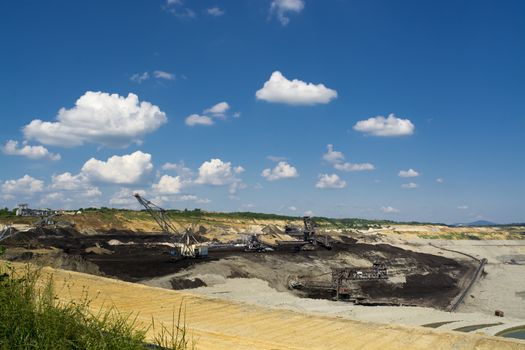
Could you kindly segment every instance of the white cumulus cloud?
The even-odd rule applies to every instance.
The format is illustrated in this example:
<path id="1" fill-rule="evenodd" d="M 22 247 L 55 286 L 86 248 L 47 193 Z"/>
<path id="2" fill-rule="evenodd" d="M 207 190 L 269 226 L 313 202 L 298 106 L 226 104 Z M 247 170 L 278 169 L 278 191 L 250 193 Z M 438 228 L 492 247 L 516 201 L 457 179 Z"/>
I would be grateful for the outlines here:
<path id="1" fill-rule="evenodd" d="M 283 26 L 286 26 L 290 20 L 288 16 L 289 13 L 300 13 L 304 8 L 304 0 L 273 0 L 270 7 L 270 14 L 274 14 Z"/>
<path id="2" fill-rule="evenodd" d="M 458 209 L 463 210 L 467 210 L 469 207 L 466 205 L 461 205 L 457 207 Z"/>
<path id="3" fill-rule="evenodd" d="M 266 178 L 266 180 L 271 181 L 280 180 L 278 179 L 294 178 L 299 176 L 297 169 L 286 162 L 280 161 L 273 169 L 269 168 L 263 170 L 261 174 L 262 177 Z"/>
<path id="4" fill-rule="evenodd" d="M 199 184 L 204 184 L 218 186 L 228 185 L 236 187 L 237 189 L 238 185 L 233 185 L 242 181 L 236 176 L 244 170 L 241 166 L 233 167 L 231 162 L 225 162 L 220 159 L 212 159 L 202 163 L 198 170 L 198 176 L 194 183 Z"/>
<path id="5" fill-rule="evenodd" d="M 179 176 L 174 177 L 169 175 L 164 175 L 160 178 L 158 183 L 152 185 L 152 187 L 157 193 L 164 194 L 175 194 L 179 193 L 182 189 L 184 184 L 182 178 Z"/>
<path id="6" fill-rule="evenodd" d="M 210 114 L 217 117 L 224 117 L 225 113 L 230 109 L 230 105 L 226 102 L 225 101 L 218 103 L 211 107 L 203 111 L 204 114 Z"/>
<path id="7" fill-rule="evenodd" d="M 444 183 L 444 182 L 443 178 L 438 178 L 435 180 L 436 182 L 442 184 L 440 183 Z"/>
<path id="8" fill-rule="evenodd" d="M 322 84 L 307 83 L 303 81 L 295 79 L 291 81 L 282 75 L 280 71 L 274 71 L 269 80 L 265 82 L 262 88 L 256 92 L 256 99 L 263 100 L 268 102 L 283 103 L 293 105 L 305 105 L 326 104 L 337 97 L 337 92 L 329 88 Z"/>
<path id="9" fill-rule="evenodd" d="M 5 143 L 2 149 L 3 153 L 9 155 L 16 155 L 23 156 L 27 157 L 31 159 L 47 159 L 57 161 L 61 159 L 60 154 L 56 154 L 52 153 L 46 148 L 42 146 L 31 146 L 25 143 L 20 147 L 18 147 L 18 141 L 10 140 Z"/>
<path id="10" fill-rule="evenodd" d="M 91 198 L 101 196 L 102 194 L 98 187 L 91 185 L 86 175 L 81 173 L 74 175 L 69 172 L 67 172 L 57 175 L 52 175 L 52 180 L 51 185 L 48 187 L 53 190 L 58 190 L 65 191 L 69 192 L 69 196 L 73 195 L 78 196 L 84 198 Z"/>
<path id="11" fill-rule="evenodd" d="M 334 163 L 338 163 L 344 161 L 344 157 L 345 158 L 343 153 L 339 151 L 335 151 L 332 144 L 328 144 L 327 147 L 327 152 L 323 155 L 323 159 L 329 163 L 334 164 Z"/>
<path id="12" fill-rule="evenodd" d="M 22 129 L 27 140 L 34 139 L 44 144 L 68 147 L 80 146 L 86 143 L 94 143 L 109 147 L 125 147 L 132 143 L 140 144 L 144 135 L 154 131 L 167 121 L 166 115 L 157 106 L 145 101 L 140 102 L 137 95 L 130 93 L 127 97 L 101 92 L 88 91 L 76 101 L 75 107 L 69 109 L 63 108 L 59 110 L 56 122 L 49 122 L 35 119 Z"/>
<path id="13" fill-rule="evenodd" d="M 316 188 L 323 189 L 338 189 L 345 188 L 347 185 L 346 181 L 341 179 L 337 174 L 319 174 L 319 179 L 315 186 Z"/>
<path id="14" fill-rule="evenodd" d="M 44 189 L 44 183 L 42 180 L 36 179 L 26 174 L 22 177 L 18 179 L 10 180 L 5 181 L 2 185 L 2 190 L 3 194 L 23 194 L 30 195 L 37 192 L 42 192 Z"/>
<path id="15" fill-rule="evenodd" d="M 333 144 L 327 144 L 327 152 L 323 155 L 323 159 L 334 166 L 335 169 L 342 171 L 346 171 L 350 172 L 357 171 L 369 171 L 375 169 L 374 165 L 370 163 L 358 163 L 344 162 L 345 158 L 344 154 L 342 152 L 334 150 Z"/>
<path id="16" fill-rule="evenodd" d="M 185 119 L 185 121 L 186 125 L 190 126 L 194 126 L 199 125 L 209 126 L 214 124 L 214 122 L 211 117 L 205 116 L 201 116 L 197 114 L 193 114 L 189 116 Z"/>
<path id="17" fill-rule="evenodd" d="M 397 213 L 401 212 L 397 209 L 391 206 L 384 206 L 380 208 L 383 213 Z"/>
<path id="18" fill-rule="evenodd" d="M 359 121 L 354 125 L 353 129 L 357 131 L 376 136 L 383 136 L 387 137 L 392 136 L 405 136 L 413 134 L 415 127 L 411 120 L 398 118 L 394 114 L 390 114 L 387 118 L 380 116 L 372 117 L 366 120 Z"/>
<path id="19" fill-rule="evenodd" d="M 91 180 L 119 184 L 130 184 L 137 183 L 146 173 L 150 172 L 153 168 L 151 161 L 151 155 L 140 151 L 137 151 L 131 154 L 120 156 L 111 156 L 107 161 L 103 161 L 92 158 L 84 164 L 81 171 Z"/>
<path id="20" fill-rule="evenodd" d="M 408 170 L 400 170 L 398 174 L 399 177 L 406 177 L 404 178 L 411 177 L 416 177 L 420 175 L 418 172 L 411 168 Z"/>
<path id="21" fill-rule="evenodd" d="M 53 175 L 52 178 L 51 188 L 57 190 L 77 190 L 85 187 L 88 182 L 87 178 L 82 174 L 73 175 L 69 172 L 67 172 L 57 175 Z"/>

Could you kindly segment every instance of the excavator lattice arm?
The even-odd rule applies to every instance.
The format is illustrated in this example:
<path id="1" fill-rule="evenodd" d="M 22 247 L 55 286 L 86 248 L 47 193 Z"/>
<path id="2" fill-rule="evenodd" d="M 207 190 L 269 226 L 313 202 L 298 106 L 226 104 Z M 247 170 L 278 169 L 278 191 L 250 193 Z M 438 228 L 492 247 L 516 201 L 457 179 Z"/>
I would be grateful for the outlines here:
<path id="1" fill-rule="evenodd" d="M 137 200 L 147 211 L 154 219 L 162 230 L 167 233 L 178 234 L 177 230 L 174 225 L 169 218 L 167 214 L 166 210 L 160 207 L 148 200 L 144 198 L 137 193 L 135 193 L 134 196 Z"/>

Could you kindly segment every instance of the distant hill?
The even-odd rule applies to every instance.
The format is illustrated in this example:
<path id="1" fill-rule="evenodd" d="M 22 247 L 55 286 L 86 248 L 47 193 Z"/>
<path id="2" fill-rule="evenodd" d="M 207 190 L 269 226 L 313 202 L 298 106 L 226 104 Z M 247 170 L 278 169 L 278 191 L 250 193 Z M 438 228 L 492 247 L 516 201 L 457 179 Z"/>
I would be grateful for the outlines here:
<path id="1" fill-rule="evenodd" d="M 492 222 L 484 220 L 479 220 L 469 223 L 461 223 L 453 225 L 455 226 L 466 226 L 471 227 L 488 226 L 498 226 L 499 224 Z"/>

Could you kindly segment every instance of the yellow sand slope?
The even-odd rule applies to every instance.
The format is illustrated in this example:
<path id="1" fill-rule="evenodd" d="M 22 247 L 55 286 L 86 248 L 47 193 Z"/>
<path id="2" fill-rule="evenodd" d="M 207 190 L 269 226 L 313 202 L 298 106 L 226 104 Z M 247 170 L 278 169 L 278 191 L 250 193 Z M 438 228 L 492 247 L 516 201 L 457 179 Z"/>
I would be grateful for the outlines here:
<path id="1" fill-rule="evenodd" d="M 182 302 L 185 306 L 188 329 L 196 343 L 196 349 L 388 349 L 525 349 L 525 342 L 481 335 L 439 331 L 420 327 L 413 328 L 394 325 L 390 326 L 305 314 L 289 311 L 271 309 L 223 300 L 208 298 L 187 293 L 157 288 L 79 273 L 49 268 L 43 268 L 43 276 L 51 274 L 55 280 L 58 297 L 62 300 L 81 299 L 87 289 L 90 297 L 95 299 L 91 306 L 96 311 L 103 305 L 108 306 L 113 305 L 123 313 L 138 313 L 137 321 L 145 325 L 150 324 L 152 317 L 158 322 L 164 322 L 170 329 L 173 316 Z M 153 334 L 151 330 L 147 336 L 152 340 Z"/>
<path id="2" fill-rule="evenodd" d="M 196 349 L 382 349 L 462 349 L 525 349 L 525 342 L 481 335 L 440 331 L 418 327 L 388 326 L 341 319 L 266 308 L 199 296 L 193 294 L 162 289 L 79 273 L 44 267 L 42 277 L 52 275 L 56 285 L 57 296 L 62 300 L 80 299 L 84 296 L 87 288 L 89 297 L 95 298 L 90 307 L 97 311 L 102 306 L 114 306 L 123 313 L 138 313 L 137 321 L 147 326 L 154 316 L 156 322 L 162 322 L 170 328 L 174 315 L 182 301 L 186 309 L 186 320 L 189 331 L 196 342 Z M 151 330 L 147 336 L 152 340 L 153 334 Z"/>

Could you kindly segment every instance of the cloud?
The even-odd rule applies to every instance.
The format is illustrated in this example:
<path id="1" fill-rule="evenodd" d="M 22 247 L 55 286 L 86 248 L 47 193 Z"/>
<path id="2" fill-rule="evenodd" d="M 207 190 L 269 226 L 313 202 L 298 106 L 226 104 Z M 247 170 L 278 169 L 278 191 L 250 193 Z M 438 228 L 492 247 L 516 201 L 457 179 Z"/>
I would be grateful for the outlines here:
<path id="1" fill-rule="evenodd" d="M 462 210 L 467 210 L 469 207 L 466 205 L 461 205 L 457 207 L 457 209 Z"/>
<path id="2" fill-rule="evenodd" d="M 352 172 L 355 171 L 369 171 L 375 169 L 374 165 L 370 163 L 358 163 L 344 162 L 345 158 L 344 154 L 339 151 L 335 151 L 332 144 L 327 144 L 327 152 L 323 155 L 323 159 L 334 166 L 335 169 L 342 171 Z"/>
<path id="3" fill-rule="evenodd" d="M 158 79 L 169 80 L 174 80 L 175 78 L 175 74 L 159 70 L 155 70 L 153 73 L 154 77 Z"/>
<path id="4" fill-rule="evenodd" d="M 323 84 L 318 84 L 308 83 L 295 79 L 291 81 L 282 75 L 280 71 L 274 71 L 269 80 L 265 82 L 262 88 L 256 92 L 256 99 L 276 103 L 283 103 L 293 105 L 305 105 L 326 104 L 337 97 L 337 92 L 324 86 Z"/>
<path id="5" fill-rule="evenodd" d="M 304 0 L 273 0 L 270 7 L 270 15 L 275 14 L 282 25 L 285 26 L 289 23 L 289 17 L 286 15 L 289 13 L 300 13 L 304 8 Z"/>
<path id="6" fill-rule="evenodd" d="M 223 101 L 203 111 L 204 114 L 210 114 L 217 117 L 224 117 L 225 113 L 230 109 L 230 105 L 227 102 Z"/>
<path id="7" fill-rule="evenodd" d="M 3 153 L 9 155 L 16 155 L 28 157 L 28 158 L 37 160 L 38 159 L 46 159 L 54 161 L 57 161 L 61 159 L 60 154 L 50 153 L 46 147 L 40 146 L 30 146 L 24 142 L 22 147 L 18 148 L 18 141 L 10 140 L 2 147 Z"/>
<path id="8" fill-rule="evenodd" d="M 84 192 L 80 193 L 80 196 L 83 197 L 87 198 L 98 197 L 102 195 L 101 191 L 97 188 L 99 187 L 88 187 Z"/>
<path id="9" fill-rule="evenodd" d="M 185 166 L 184 162 L 180 161 L 179 163 L 172 163 L 168 162 L 162 165 L 161 169 L 164 170 L 169 171 L 173 170 L 174 171 L 179 175 L 184 178 L 191 178 L 193 175 L 193 171 L 189 168 Z"/>
<path id="10" fill-rule="evenodd" d="M 238 166 L 234 168 L 234 172 L 237 174 L 240 174 L 246 170 L 241 166 Z"/>
<path id="11" fill-rule="evenodd" d="M 131 81 L 141 84 L 144 81 L 149 79 L 150 77 L 149 73 L 148 72 L 144 72 L 142 73 L 137 73 L 133 74 L 130 78 Z"/>
<path id="12" fill-rule="evenodd" d="M 345 158 L 343 153 L 339 151 L 335 151 L 332 144 L 328 144 L 327 147 L 327 152 L 323 155 L 323 159 L 329 163 L 332 164 L 338 163 L 344 161 Z"/>
<path id="13" fill-rule="evenodd" d="M 354 163 L 347 162 L 343 163 L 339 163 L 334 165 L 334 168 L 341 171 L 353 172 L 356 171 L 370 171 L 375 169 L 374 165 L 370 163 Z"/>
<path id="14" fill-rule="evenodd" d="M 241 166 L 234 166 L 229 162 L 225 162 L 220 159 L 212 159 L 202 163 L 198 170 L 197 176 L 193 178 L 193 172 L 181 162 L 177 164 L 169 163 L 165 163 L 162 167 L 163 170 L 175 170 L 179 176 L 174 177 L 167 175 L 163 175 L 160 179 L 158 183 L 153 185 L 153 189 L 158 193 L 167 194 L 179 193 L 184 188 L 188 186 L 197 185 L 230 186 L 228 190 L 231 195 L 236 194 L 238 190 L 247 188 L 239 176 L 246 170 Z"/>
<path id="15" fill-rule="evenodd" d="M 182 189 L 184 185 L 182 178 L 179 176 L 173 177 L 169 175 L 163 175 L 160 179 L 158 183 L 152 185 L 153 190 L 160 194 L 175 194 L 179 193 Z"/>
<path id="16" fill-rule="evenodd" d="M 354 125 L 353 129 L 357 131 L 376 136 L 391 137 L 412 135 L 415 128 L 413 124 L 410 120 L 397 118 L 394 114 L 390 114 L 387 118 L 380 116 L 373 117 L 366 120 L 359 121 Z"/>
<path id="17" fill-rule="evenodd" d="M 62 108 L 58 113 L 57 122 L 48 122 L 36 119 L 22 129 L 27 140 L 34 139 L 44 144 L 68 147 L 80 146 L 86 143 L 94 143 L 109 147 L 124 147 L 133 143 L 140 144 L 143 136 L 156 130 L 167 121 L 166 115 L 158 107 L 148 102 L 139 102 L 138 96 L 131 93 L 126 97 L 108 93 L 88 91 L 76 101 L 75 107 L 68 109 Z"/>
<path id="18" fill-rule="evenodd" d="M 286 157 L 278 156 L 274 156 L 269 155 L 269 156 L 265 157 L 269 160 L 273 162 L 277 162 L 286 160 L 287 159 Z"/>
<path id="19" fill-rule="evenodd" d="M 4 195 L 7 194 L 21 194 L 30 195 L 37 192 L 42 192 L 44 189 L 44 181 L 36 179 L 26 174 L 21 178 L 14 180 L 8 180 L 3 183 L 1 188 Z"/>
<path id="20" fill-rule="evenodd" d="M 241 116 L 241 112 L 235 112 L 233 115 L 234 118 L 240 118 Z"/>
<path id="21" fill-rule="evenodd" d="M 201 125 L 206 126 L 210 126 L 214 124 L 214 122 L 211 117 L 205 116 L 201 116 L 197 114 L 193 114 L 189 116 L 185 119 L 185 121 L 186 125 L 191 126 Z"/>
<path id="22" fill-rule="evenodd" d="M 150 76 L 150 72 L 137 73 L 133 74 L 130 78 L 130 80 L 139 84 L 146 80 L 150 79 L 151 75 L 152 76 L 157 79 L 170 80 L 175 80 L 175 74 L 164 71 L 158 70 L 154 70 Z"/>
<path id="23" fill-rule="evenodd" d="M 222 9 L 216 6 L 215 7 L 209 8 L 206 11 L 209 15 L 217 17 L 221 16 L 225 14 L 225 11 Z"/>
<path id="24" fill-rule="evenodd" d="M 41 198 L 40 203 L 44 205 L 48 205 L 54 202 L 69 202 L 73 201 L 69 198 L 66 198 L 63 193 L 59 192 L 53 192 L 45 195 Z"/>
<path id="25" fill-rule="evenodd" d="M 136 193 L 142 196 L 146 196 L 146 192 L 143 190 L 132 190 L 128 188 L 121 188 L 113 194 L 109 201 L 110 204 L 116 206 L 130 208 L 134 208 L 139 206 L 138 201 L 132 196 Z"/>
<path id="26" fill-rule="evenodd" d="M 146 173 L 150 172 L 153 168 L 151 161 L 151 155 L 140 151 L 137 151 L 131 154 L 120 156 L 112 156 L 106 161 L 102 161 L 92 158 L 84 164 L 81 171 L 91 180 L 117 184 L 133 184 L 138 182 Z"/>
<path id="27" fill-rule="evenodd" d="M 178 197 L 177 200 L 182 201 L 191 201 L 202 204 L 206 204 L 211 202 L 211 200 L 207 198 L 199 198 L 198 196 L 192 195 L 182 195 Z"/>
<path id="28" fill-rule="evenodd" d="M 304 212 L 303 216 L 314 216 L 314 212 L 312 210 L 308 210 Z"/>
<path id="29" fill-rule="evenodd" d="M 410 168 L 409 170 L 400 170 L 398 174 L 399 177 L 402 177 L 406 178 L 411 177 L 416 177 L 420 175 L 418 172 Z"/>
<path id="30" fill-rule="evenodd" d="M 229 186 L 229 192 L 232 196 L 240 189 L 246 188 L 246 186 L 238 176 L 240 173 L 244 172 L 244 168 L 240 166 L 233 167 L 231 162 L 225 162 L 220 159 L 211 159 L 211 160 L 203 162 L 198 171 L 198 177 L 194 182 L 195 184 L 219 186 Z"/>
<path id="31" fill-rule="evenodd" d="M 194 18 L 196 17 L 196 13 L 191 9 L 184 6 L 184 1 L 182 0 L 166 0 L 166 4 L 164 7 L 164 9 L 172 14 L 177 17 L 182 19 L 183 18 Z"/>
<path id="32" fill-rule="evenodd" d="M 81 174 L 73 175 L 69 172 L 66 172 L 61 174 L 52 176 L 52 182 L 50 186 L 52 189 L 59 190 L 67 190 L 69 191 L 74 190 L 78 190 L 85 187 L 88 183 L 88 180 L 85 175 Z"/>
<path id="33" fill-rule="evenodd" d="M 189 126 L 201 125 L 210 126 L 214 124 L 215 122 L 214 118 L 226 119 L 226 112 L 230 109 L 230 105 L 224 101 L 218 103 L 213 106 L 208 108 L 203 111 L 203 115 L 195 114 L 190 115 L 186 118 L 185 123 Z"/>
<path id="34" fill-rule="evenodd" d="M 418 187 L 419 186 L 415 183 L 411 182 L 410 183 L 402 184 L 401 187 L 407 189 L 414 189 Z"/>
<path id="35" fill-rule="evenodd" d="M 347 185 L 346 181 L 342 180 L 337 174 L 319 174 L 319 179 L 315 186 L 316 188 L 323 189 L 341 189 L 346 187 Z"/>
<path id="36" fill-rule="evenodd" d="M 297 211 L 297 208 L 294 206 L 290 206 L 287 208 L 291 211 Z"/>
<path id="37" fill-rule="evenodd" d="M 92 198 L 101 196 L 102 194 L 98 187 L 91 185 L 86 175 L 82 173 L 73 176 L 70 172 L 66 172 L 58 175 L 52 175 L 52 180 L 51 185 L 48 187 L 53 190 L 57 190 L 71 192 L 81 198 Z M 51 200 L 50 198 L 47 199 Z"/>
<path id="38" fill-rule="evenodd" d="M 289 178 L 294 178 L 299 176 L 297 169 L 286 162 L 281 161 L 272 169 L 268 168 L 263 170 L 261 174 L 262 178 L 263 177 L 267 179 L 265 180 L 272 181 Z"/>
<path id="39" fill-rule="evenodd" d="M 240 190 L 247 188 L 247 185 L 246 185 L 239 180 L 234 182 L 230 185 L 228 192 L 229 190 L 229 194 L 233 196 L 234 195 Z"/>
<path id="40" fill-rule="evenodd" d="M 383 213 L 397 213 L 401 212 L 397 209 L 390 206 L 384 206 L 380 208 Z"/>
<path id="41" fill-rule="evenodd" d="M 444 183 L 444 180 L 441 178 L 437 178 L 436 181 L 438 183 Z"/>

